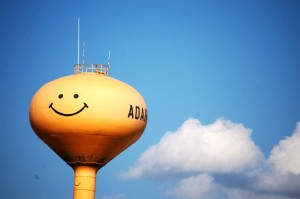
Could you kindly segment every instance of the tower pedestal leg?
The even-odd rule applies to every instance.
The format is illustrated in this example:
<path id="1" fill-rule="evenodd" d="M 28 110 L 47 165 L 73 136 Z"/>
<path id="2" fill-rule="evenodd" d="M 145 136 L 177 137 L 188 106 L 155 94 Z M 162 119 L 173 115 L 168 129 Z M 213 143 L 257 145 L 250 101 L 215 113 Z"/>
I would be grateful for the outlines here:
<path id="1" fill-rule="evenodd" d="M 74 174 L 75 172 L 74 181 L 74 199 L 94 199 L 95 197 L 96 179 L 96 175 L 98 170 L 99 169 L 88 166 L 79 166 L 74 168 Z"/>

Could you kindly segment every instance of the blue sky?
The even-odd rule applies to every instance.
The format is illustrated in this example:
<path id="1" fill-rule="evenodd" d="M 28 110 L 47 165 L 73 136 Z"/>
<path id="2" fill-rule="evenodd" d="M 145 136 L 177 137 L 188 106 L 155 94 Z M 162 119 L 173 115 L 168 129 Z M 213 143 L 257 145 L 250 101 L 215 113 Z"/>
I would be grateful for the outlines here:
<path id="1" fill-rule="evenodd" d="M 73 66 L 77 61 L 77 17 L 81 18 L 81 41 L 86 43 L 86 63 L 106 63 L 108 50 L 112 51 L 110 76 L 130 84 L 142 94 L 147 104 L 149 116 L 146 130 L 140 140 L 113 160 L 98 172 L 96 199 L 177 198 L 189 199 L 198 198 L 273 198 L 282 199 L 299 198 L 300 159 L 296 154 L 300 149 L 300 127 L 296 125 L 300 120 L 300 25 L 300 2 L 296 1 L 189 1 L 168 0 L 156 1 L 14 1 L 2 0 L 0 4 L 1 40 L 0 57 L 2 61 L 1 85 L 1 131 L 2 135 L 0 177 L 0 192 L 3 197 L 12 199 L 23 198 L 73 198 L 73 171 L 41 141 L 37 137 L 31 129 L 28 118 L 28 109 L 32 96 L 44 83 L 73 73 Z"/>

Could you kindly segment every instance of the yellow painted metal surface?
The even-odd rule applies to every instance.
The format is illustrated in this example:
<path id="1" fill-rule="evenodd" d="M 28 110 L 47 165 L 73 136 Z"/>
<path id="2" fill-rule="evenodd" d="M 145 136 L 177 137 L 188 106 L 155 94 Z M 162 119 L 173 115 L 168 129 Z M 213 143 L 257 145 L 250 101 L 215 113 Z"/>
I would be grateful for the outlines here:
<path id="1" fill-rule="evenodd" d="M 96 179 L 97 169 L 93 167 L 87 166 L 79 166 L 74 168 L 74 189 L 73 198 L 76 199 L 94 199 L 95 197 L 96 183 Z"/>
<path id="2" fill-rule="evenodd" d="M 141 95 L 132 87 L 118 80 L 101 74 L 91 73 L 81 73 L 81 74 L 66 76 L 50 82 L 39 89 L 33 97 L 30 106 L 29 114 L 31 126 L 36 134 L 65 161 L 73 168 L 80 166 L 90 166 L 99 169 L 132 144 L 141 136 L 146 126 L 148 113 L 146 105 Z"/>

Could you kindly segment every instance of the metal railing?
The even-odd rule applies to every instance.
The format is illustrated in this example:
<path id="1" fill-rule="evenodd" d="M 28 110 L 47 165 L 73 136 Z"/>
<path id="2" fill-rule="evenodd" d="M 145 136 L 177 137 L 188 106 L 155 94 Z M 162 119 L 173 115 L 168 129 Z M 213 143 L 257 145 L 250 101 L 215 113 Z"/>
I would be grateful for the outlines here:
<path id="1" fill-rule="evenodd" d="M 74 67 L 74 74 L 87 73 L 92 73 L 103 74 L 107 76 L 108 76 L 109 66 L 110 65 L 100 64 L 75 64 Z"/>

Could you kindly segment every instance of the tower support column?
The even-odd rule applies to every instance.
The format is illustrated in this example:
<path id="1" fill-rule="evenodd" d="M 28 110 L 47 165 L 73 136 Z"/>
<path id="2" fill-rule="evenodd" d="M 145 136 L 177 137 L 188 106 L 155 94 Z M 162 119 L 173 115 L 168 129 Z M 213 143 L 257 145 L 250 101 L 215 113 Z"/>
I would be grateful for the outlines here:
<path id="1" fill-rule="evenodd" d="M 96 176 L 98 169 L 90 166 L 78 166 L 74 168 L 74 197 L 72 198 L 77 199 L 93 199 L 95 198 L 96 180 Z"/>

